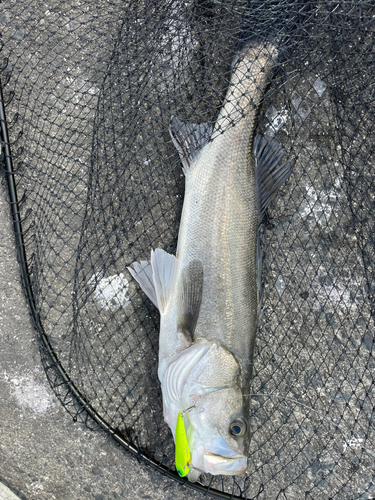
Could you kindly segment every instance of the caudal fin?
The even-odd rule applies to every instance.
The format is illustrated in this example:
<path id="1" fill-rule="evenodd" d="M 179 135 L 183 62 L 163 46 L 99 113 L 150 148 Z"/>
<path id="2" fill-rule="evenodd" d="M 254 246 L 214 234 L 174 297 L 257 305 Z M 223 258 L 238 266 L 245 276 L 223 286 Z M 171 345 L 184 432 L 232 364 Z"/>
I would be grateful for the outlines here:
<path id="1" fill-rule="evenodd" d="M 134 261 L 133 265 L 134 269 L 127 267 L 128 270 L 133 277 L 138 283 L 142 289 L 155 306 L 158 307 L 157 299 L 153 280 L 151 263 L 147 261 L 142 261 L 139 263 Z"/>

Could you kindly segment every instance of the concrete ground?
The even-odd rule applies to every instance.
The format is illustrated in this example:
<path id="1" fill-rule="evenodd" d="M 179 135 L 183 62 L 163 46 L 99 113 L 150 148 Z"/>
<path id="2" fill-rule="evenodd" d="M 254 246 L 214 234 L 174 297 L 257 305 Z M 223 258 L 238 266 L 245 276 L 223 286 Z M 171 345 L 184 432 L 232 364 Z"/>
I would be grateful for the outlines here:
<path id="1" fill-rule="evenodd" d="M 6 188 L 1 184 L 0 189 L 0 398 L 0 427 L 1 431 L 0 448 L 0 480 L 21 499 L 60 500 L 71 500 L 144 499 L 167 500 L 190 499 L 200 497 L 159 474 L 142 464 L 121 448 L 104 432 L 89 430 L 81 424 L 75 423 L 61 405 L 48 385 L 40 359 L 37 342 L 21 286 L 19 267 L 17 261 L 7 198 Z M 10 493 L 5 497 L 6 489 L 0 489 L 0 499 L 11 499 Z"/>

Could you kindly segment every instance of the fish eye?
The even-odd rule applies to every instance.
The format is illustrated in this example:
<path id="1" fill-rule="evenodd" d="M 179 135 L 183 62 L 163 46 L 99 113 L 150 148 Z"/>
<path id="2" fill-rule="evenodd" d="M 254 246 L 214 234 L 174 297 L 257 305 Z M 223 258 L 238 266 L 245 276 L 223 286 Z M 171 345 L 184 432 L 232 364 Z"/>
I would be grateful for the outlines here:
<path id="1" fill-rule="evenodd" d="M 230 424 L 229 433 L 235 437 L 241 437 L 245 434 L 247 426 L 246 423 L 243 419 L 239 418 L 235 420 Z"/>

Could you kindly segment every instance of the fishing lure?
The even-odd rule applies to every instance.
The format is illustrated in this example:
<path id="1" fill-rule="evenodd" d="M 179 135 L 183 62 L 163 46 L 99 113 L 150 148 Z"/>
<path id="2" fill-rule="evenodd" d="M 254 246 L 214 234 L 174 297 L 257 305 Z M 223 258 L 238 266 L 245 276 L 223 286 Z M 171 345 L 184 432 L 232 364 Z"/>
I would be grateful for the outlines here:
<path id="1" fill-rule="evenodd" d="M 191 458 L 186 432 L 183 414 L 182 410 L 178 413 L 177 420 L 175 438 L 175 462 L 177 471 L 181 478 L 188 474 L 190 470 L 190 466 Z"/>

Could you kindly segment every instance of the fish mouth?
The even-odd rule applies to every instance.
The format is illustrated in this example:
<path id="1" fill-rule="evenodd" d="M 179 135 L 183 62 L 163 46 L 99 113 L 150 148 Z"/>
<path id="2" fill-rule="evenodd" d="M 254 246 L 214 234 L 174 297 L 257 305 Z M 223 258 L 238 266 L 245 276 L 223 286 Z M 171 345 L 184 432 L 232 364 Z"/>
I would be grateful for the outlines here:
<path id="1" fill-rule="evenodd" d="M 246 471 L 247 467 L 247 457 L 232 450 L 227 444 L 223 438 L 216 438 L 200 447 L 193 452 L 192 463 L 193 467 L 207 473 L 214 475 L 231 475 L 240 474 Z"/>
<path id="2" fill-rule="evenodd" d="M 243 457 L 239 455 L 231 456 L 223 456 L 215 453 L 209 452 L 203 453 L 206 460 L 212 463 L 219 463 L 223 461 L 227 461 L 236 460 L 242 459 Z"/>
<path id="3" fill-rule="evenodd" d="M 245 471 L 247 468 L 247 458 L 243 456 L 239 455 L 233 456 L 224 456 L 209 452 L 206 452 L 203 457 L 204 463 L 207 468 L 215 468 L 216 473 L 232 475 L 234 474 L 238 474 Z"/>
<path id="4" fill-rule="evenodd" d="M 246 471 L 247 467 L 247 458 L 243 456 L 238 455 L 234 456 L 224 456 L 209 452 L 205 452 L 203 456 L 203 460 L 205 468 L 212 474 L 216 474 L 231 475 L 238 474 Z"/>

